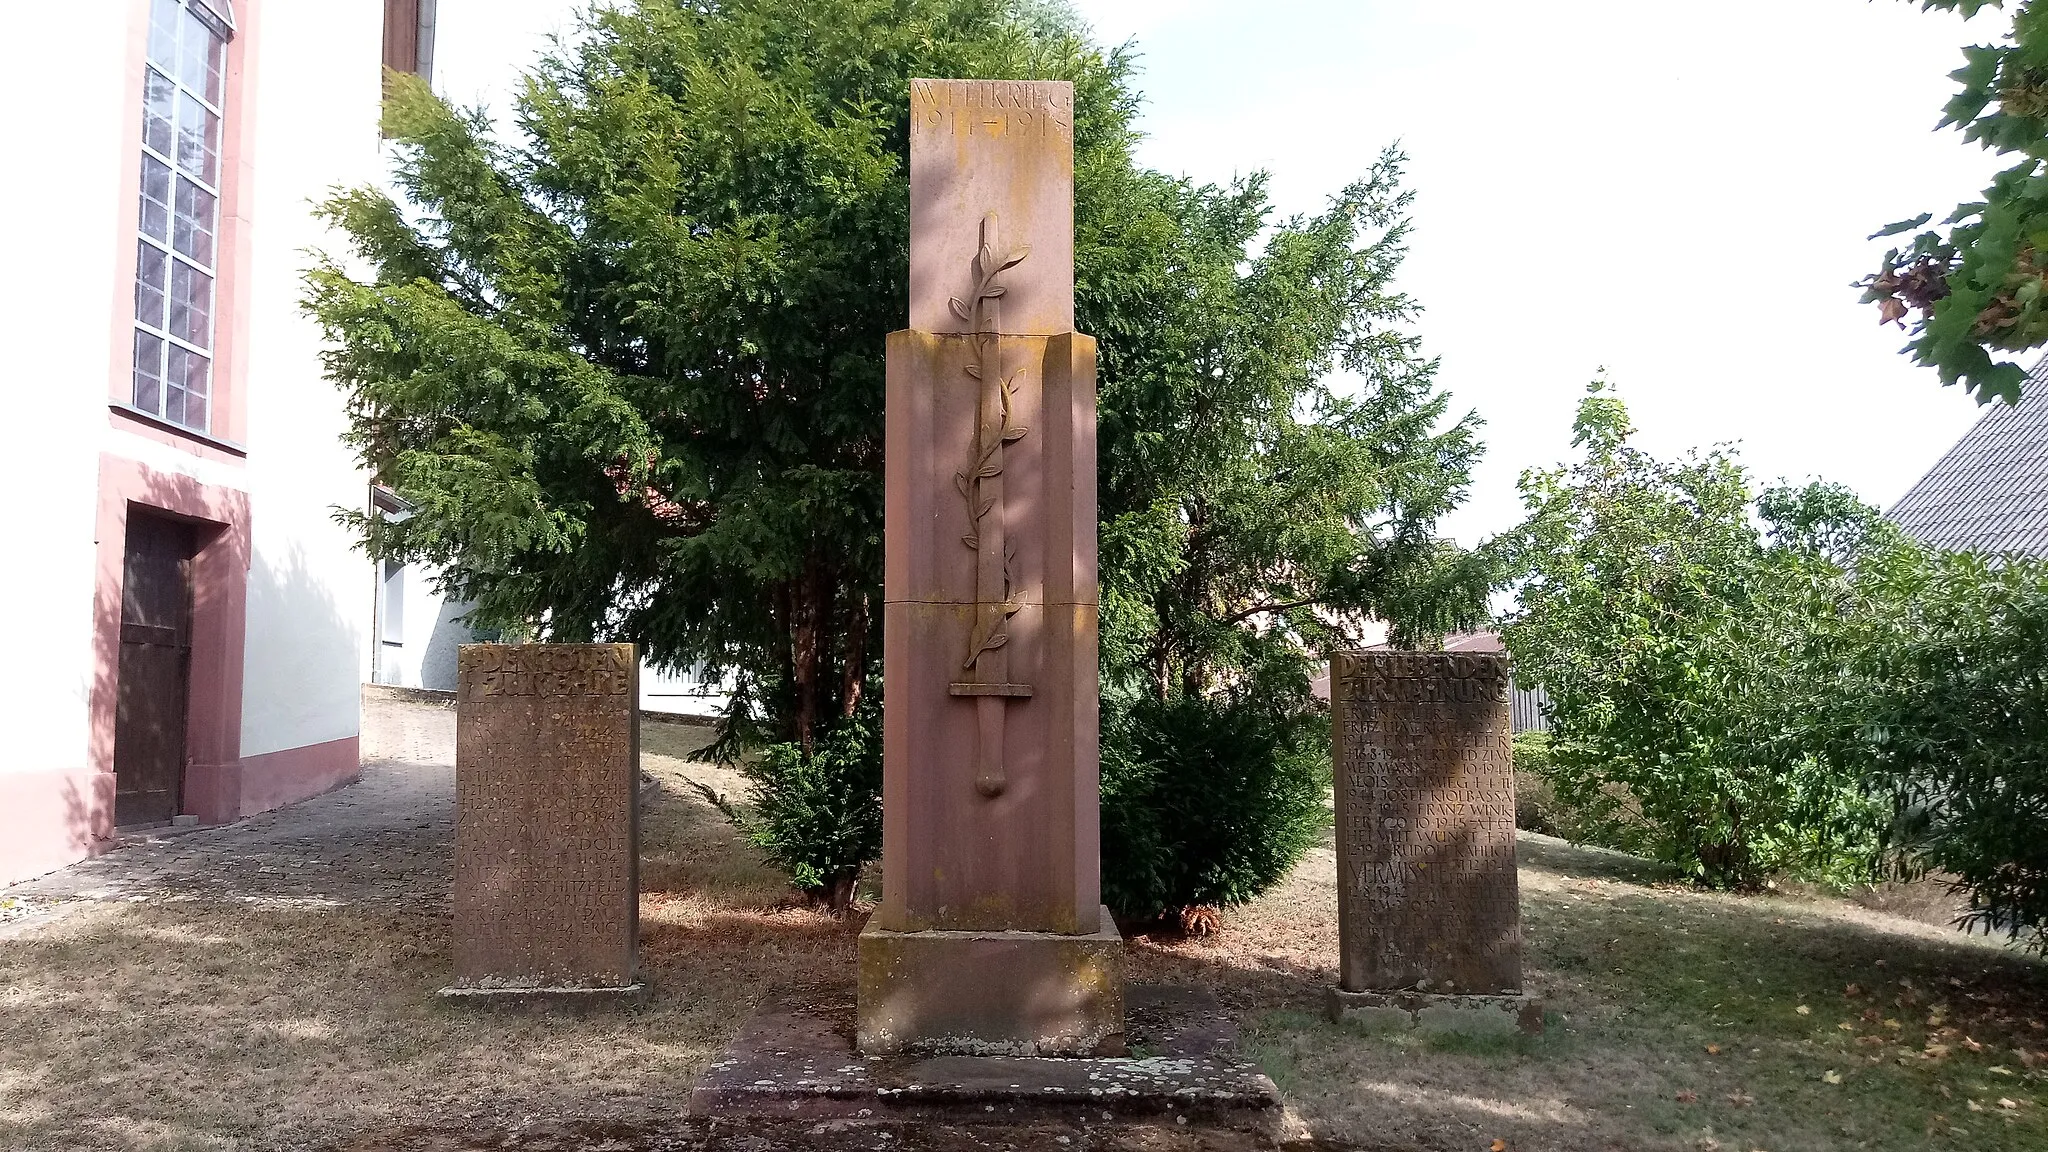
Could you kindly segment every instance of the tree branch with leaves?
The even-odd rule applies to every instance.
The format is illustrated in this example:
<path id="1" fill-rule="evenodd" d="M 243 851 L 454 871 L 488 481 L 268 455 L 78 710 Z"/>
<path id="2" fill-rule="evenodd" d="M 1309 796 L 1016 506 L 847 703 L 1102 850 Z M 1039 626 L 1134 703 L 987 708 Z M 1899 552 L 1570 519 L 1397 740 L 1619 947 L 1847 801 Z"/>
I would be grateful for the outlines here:
<path id="1" fill-rule="evenodd" d="M 1879 306 L 1880 322 L 1905 325 L 1914 316 L 1909 352 L 1917 363 L 1937 370 L 1944 385 L 1962 385 L 1984 404 L 1996 399 L 2017 402 L 2027 372 L 2010 357 L 2048 345 L 2048 8 L 2037 8 L 2034 0 L 2019 0 L 2008 9 L 2002 0 L 1919 0 L 1923 9 L 1958 12 L 1968 19 L 1988 8 L 2011 11 L 2012 23 L 2001 42 L 1966 48 L 1964 66 L 1950 75 L 1960 85 L 1937 127 L 1961 129 L 1967 141 L 2017 161 L 1996 176 L 1979 200 L 1960 203 L 1931 230 L 1932 211 L 1888 226 L 1871 239 L 1911 235 L 1911 241 L 1886 253 L 1878 272 L 1860 282 L 1864 301 Z"/>

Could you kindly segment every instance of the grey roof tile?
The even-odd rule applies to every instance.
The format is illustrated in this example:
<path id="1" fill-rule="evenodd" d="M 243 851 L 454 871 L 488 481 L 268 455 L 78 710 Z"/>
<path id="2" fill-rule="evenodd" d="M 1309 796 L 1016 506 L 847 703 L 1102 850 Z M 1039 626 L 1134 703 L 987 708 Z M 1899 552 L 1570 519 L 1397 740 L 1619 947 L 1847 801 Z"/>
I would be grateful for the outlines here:
<path id="1" fill-rule="evenodd" d="M 1913 537 L 1930 546 L 1952 551 L 2013 552 L 2048 558 L 2048 358 L 2031 372 L 2018 406 L 1995 402 L 1982 417 L 1889 512 L 1887 516 Z"/>

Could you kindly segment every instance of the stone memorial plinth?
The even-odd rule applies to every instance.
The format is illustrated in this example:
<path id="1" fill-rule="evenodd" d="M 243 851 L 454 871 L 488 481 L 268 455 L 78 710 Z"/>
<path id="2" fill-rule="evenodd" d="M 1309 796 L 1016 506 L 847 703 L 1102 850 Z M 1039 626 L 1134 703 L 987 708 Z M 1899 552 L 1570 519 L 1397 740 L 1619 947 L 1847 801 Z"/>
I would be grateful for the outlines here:
<path id="1" fill-rule="evenodd" d="M 1329 995 L 1333 1019 L 1349 1014 L 1394 1024 L 1464 1031 L 1542 1030 L 1542 1005 L 1524 992 L 1515 841 L 1515 800 L 1511 756 L 1510 679 L 1505 655 L 1373 651 L 1338 654 L 1332 663 L 1333 749 L 1339 879 L 1341 982 Z"/>
<path id="2" fill-rule="evenodd" d="M 910 329 L 890 335 L 887 348 L 886 434 L 884 899 L 861 939 L 857 1029 L 861 1050 L 1068 1056 L 1122 1048 L 1122 942 L 1099 900 L 1095 341 L 1073 331 L 1073 91 L 1067 82 L 918 80 L 911 87 Z"/>
<path id="3" fill-rule="evenodd" d="M 576 1000 L 637 997 L 643 990 L 637 979 L 638 658 L 630 644 L 548 645 L 477 645 L 460 648 L 457 702 L 457 814 L 453 909 L 455 982 L 441 994 L 454 999 L 560 998 Z"/>

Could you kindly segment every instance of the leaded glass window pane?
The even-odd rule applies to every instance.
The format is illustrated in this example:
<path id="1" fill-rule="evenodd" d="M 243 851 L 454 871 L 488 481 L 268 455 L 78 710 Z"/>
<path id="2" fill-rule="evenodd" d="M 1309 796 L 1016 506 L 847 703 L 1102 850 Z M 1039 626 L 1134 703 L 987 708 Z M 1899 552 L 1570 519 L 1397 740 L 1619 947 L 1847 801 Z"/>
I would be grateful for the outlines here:
<path id="1" fill-rule="evenodd" d="M 173 119 L 176 90 L 173 81 L 152 67 L 145 71 L 144 144 L 165 157 L 172 156 L 174 138 Z"/>
<path id="2" fill-rule="evenodd" d="M 211 318 L 212 278 L 184 261 L 174 260 L 171 267 L 168 333 L 200 349 L 209 348 L 211 336 Z"/>
<path id="3" fill-rule="evenodd" d="M 215 239 L 214 228 L 217 217 L 217 200 L 212 194 L 190 180 L 180 176 L 177 182 L 177 196 L 174 218 L 174 246 L 177 251 L 203 266 L 212 267 L 214 260 Z"/>
<path id="4" fill-rule="evenodd" d="M 145 154 L 142 159 L 141 187 L 141 202 L 139 226 L 144 234 L 160 242 L 168 241 L 170 233 L 172 175 L 169 166 Z"/>
<path id="5" fill-rule="evenodd" d="M 160 249 L 146 242 L 140 242 L 136 283 L 136 321 L 160 330 L 164 326 L 168 287 L 168 269 L 169 257 Z"/>
<path id="6" fill-rule="evenodd" d="M 181 31 L 182 50 L 179 65 L 179 79 L 185 87 L 199 94 L 210 104 L 218 106 L 221 100 L 222 70 L 224 43 L 200 17 L 188 10 Z"/>
<path id="7" fill-rule="evenodd" d="M 169 72 L 175 71 L 178 60 L 177 44 L 179 27 L 183 14 L 179 0 L 153 0 L 149 40 L 149 59 Z"/>
<path id="8" fill-rule="evenodd" d="M 178 102 L 178 165 L 181 170 L 196 177 L 209 185 L 216 185 L 220 126 L 220 118 L 209 110 L 188 92 L 180 92 Z"/>
<path id="9" fill-rule="evenodd" d="M 195 427 L 204 427 L 210 380 L 210 361 L 204 356 L 173 344 L 169 348 L 168 367 L 165 380 L 164 417 L 174 422 Z"/>
<path id="10" fill-rule="evenodd" d="M 152 0 L 145 82 L 137 256 L 133 405 L 171 422 L 205 430 L 210 415 L 215 266 L 219 256 L 219 194 L 227 21 L 212 14 L 200 15 L 194 0 Z"/>
<path id="11" fill-rule="evenodd" d="M 161 405 L 163 364 L 165 341 L 139 329 L 135 334 L 135 352 L 132 401 L 136 407 L 152 412 L 160 411 Z"/>

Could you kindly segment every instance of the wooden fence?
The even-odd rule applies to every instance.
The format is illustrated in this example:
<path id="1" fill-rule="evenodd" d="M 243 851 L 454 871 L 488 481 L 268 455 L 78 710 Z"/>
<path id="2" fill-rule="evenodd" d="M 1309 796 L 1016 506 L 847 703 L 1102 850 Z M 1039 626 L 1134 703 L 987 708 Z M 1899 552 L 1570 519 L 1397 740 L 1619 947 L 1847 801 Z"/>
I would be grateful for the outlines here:
<path id="1" fill-rule="evenodd" d="M 1512 690 L 1512 731 L 1517 733 L 1525 731 L 1547 731 L 1548 725 L 1547 717 L 1548 697 L 1540 686 L 1526 691 L 1518 687 Z"/>

